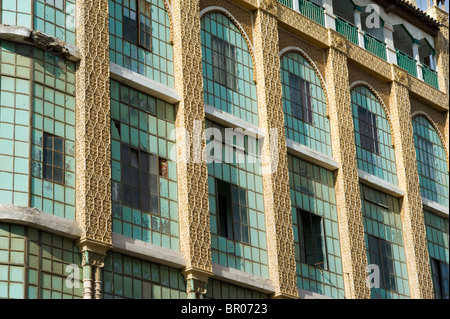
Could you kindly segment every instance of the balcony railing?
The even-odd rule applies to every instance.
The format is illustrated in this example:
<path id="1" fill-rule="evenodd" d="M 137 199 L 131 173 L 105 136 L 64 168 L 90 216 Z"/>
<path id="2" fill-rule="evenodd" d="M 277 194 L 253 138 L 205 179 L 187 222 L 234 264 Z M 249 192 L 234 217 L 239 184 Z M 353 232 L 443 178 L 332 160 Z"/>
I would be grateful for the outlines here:
<path id="1" fill-rule="evenodd" d="M 421 66 L 423 79 L 425 83 L 426 83 L 436 88 L 437 89 L 439 89 L 438 76 L 437 72 L 433 70 L 427 66 L 423 64 Z"/>
<path id="2" fill-rule="evenodd" d="M 409 72 L 413 76 L 417 77 L 417 63 L 415 59 L 403 52 L 397 49 L 396 48 L 397 58 L 397 65 Z"/>
<path id="3" fill-rule="evenodd" d="M 298 0 L 299 2 L 299 12 L 310 19 L 323 26 L 325 25 L 324 14 L 324 8 L 321 6 L 313 2 L 305 0 Z M 295 1 L 297 0 L 292 0 Z"/>
<path id="4" fill-rule="evenodd" d="M 379 40 L 366 32 L 364 35 L 364 46 L 366 50 L 381 58 L 387 61 L 386 45 L 385 43 Z"/>
<path id="5" fill-rule="evenodd" d="M 293 9 L 293 1 L 296 1 L 294 0 L 278 0 L 280 3 L 292 9 Z"/>
<path id="6" fill-rule="evenodd" d="M 350 41 L 357 45 L 359 45 L 358 36 L 358 31 L 357 27 L 340 17 L 336 17 L 336 31 L 343 35 Z"/>

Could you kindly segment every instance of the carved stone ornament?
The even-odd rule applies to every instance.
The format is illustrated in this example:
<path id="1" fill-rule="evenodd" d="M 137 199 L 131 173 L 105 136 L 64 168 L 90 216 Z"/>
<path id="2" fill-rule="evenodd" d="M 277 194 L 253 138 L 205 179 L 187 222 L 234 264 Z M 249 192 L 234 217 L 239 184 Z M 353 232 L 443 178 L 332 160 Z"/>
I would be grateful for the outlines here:
<path id="1" fill-rule="evenodd" d="M 207 282 L 206 282 L 192 278 L 187 281 L 187 291 L 188 295 L 190 293 L 202 294 L 202 295 L 206 294 L 207 290 Z"/>

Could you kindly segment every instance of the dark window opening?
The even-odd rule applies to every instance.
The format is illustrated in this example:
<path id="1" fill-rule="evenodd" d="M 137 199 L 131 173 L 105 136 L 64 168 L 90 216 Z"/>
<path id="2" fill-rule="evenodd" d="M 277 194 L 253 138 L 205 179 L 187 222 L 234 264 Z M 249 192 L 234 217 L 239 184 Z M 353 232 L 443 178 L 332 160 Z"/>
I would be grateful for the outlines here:
<path id="1" fill-rule="evenodd" d="M 433 258 L 431 258 L 431 268 L 433 284 L 435 296 L 435 299 L 449 299 L 449 264 L 446 263 Z"/>
<path id="2" fill-rule="evenodd" d="M 160 160 L 157 156 L 131 147 L 125 144 L 121 144 L 121 169 L 122 191 L 122 202 L 127 205 L 140 209 L 144 211 L 159 215 L 159 182 L 158 177 L 160 174 Z"/>
<path id="3" fill-rule="evenodd" d="M 237 83 L 237 74 L 236 51 L 235 46 L 215 36 L 211 36 L 212 50 L 213 74 L 213 80 L 230 89 L 236 91 L 238 86 Z"/>
<path id="4" fill-rule="evenodd" d="M 358 119 L 360 135 L 361 147 L 373 153 L 379 154 L 379 144 L 377 128 L 377 116 L 373 113 L 362 107 L 358 106 Z"/>
<path id="5" fill-rule="evenodd" d="M 44 133 L 43 153 L 44 157 L 43 163 L 44 165 L 43 175 L 44 179 L 52 181 L 60 184 L 64 184 L 64 139 L 45 132 Z"/>
<path id="6" fill-rule="evenodd" d="M 151 3 L 144 0 L 139 0 L 139 45 L 150 51 L 151 51 L 152 47 L 151 38 L 152 31 L 151 20 Z"/>
<path id="7" fill-rule="evenodd" d="M 368 239 L 369 263 L 374 264 L 378 266 L 380 270 L 380 287 L 386 290 L 397 291 L 396 272 L 395 273 L 393 250 L 391 243 L 374 236 L 367 235 Z"/>
<path id="8" fill-rule="evenodd" d="M 310 83 L 307 81 L 292 73 L 289 73 L 290 92 L 291 106 L 292 115 L 296 118 L 310 124 L 313 124 L 313 119 L 311 98 L 310 87 Z"/>
<path id="9" fill-rule="evenodd" d="M 219 235 L 233 240 L 250 244 L 249 231 L 248 206 L 247 203 L 247 191 L 244 189 L 221 180 L 216 180 L 216 196 L 218 220 L 218 231 Z"/>
<path id="10" fill-rule="evenodd" d="M 298 227 L 300 242 L 300 257 L 302 262 L 312 266 L 319 267 L 327 270 L 326 244 L 325 243 L 325 231 L 323 218 L 312 213 L 302 210 L 298 210 Z"/>
<path id="11" fill-rule="evenodd" d="M 123 9 L 123 38 L 133 44 L 137 44 L 138 25 L 137 22 L 137 14 L 135 10 L 128 8 L 124 6 Z M 137 0 L 133 0 L 131 1 L 135 1 Z"/>

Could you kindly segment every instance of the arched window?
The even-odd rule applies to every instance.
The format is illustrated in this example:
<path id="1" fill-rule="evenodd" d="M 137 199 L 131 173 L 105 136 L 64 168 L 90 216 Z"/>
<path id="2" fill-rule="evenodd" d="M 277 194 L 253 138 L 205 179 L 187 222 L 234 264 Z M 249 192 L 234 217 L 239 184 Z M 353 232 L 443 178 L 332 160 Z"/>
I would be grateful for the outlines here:
<path id="1" fill-rule="evenodd" d="M 283 106 L 285 117 L 285 121 L 286 137 L 297 142 L 329 156 L 332 156 L 329 120 L 326 116 L 326 102 L 325 93 L 323 89 L 318 75 L 309 62 L 301 55 L 295 52 L 291 52 L 282 56 L 281 61 L 281 74 L 283 93 Z"/>
<path id="2" fill-rule="evenodd" d="M 204 103 L 231 114 L 254 125 L 258 126 L 258 117 L 256 87 L 253 81 L 253 63 L 250 51 L 243 35 L 236 25 L 224 14 L 216 12 L 205 14 L 201 21 L 201 34 L 203 65 L 204 89 Z"/>
<path id="3" fill-rule="evenodd" d="M 447 164 L 445 151 L 441 140 L 438 134 L 430 122 L 423 116 L 417 116 L 413 118 L 413 125 L 414 139 L 421 191 L 423 197 L 447 207 L 449 206 L 449 175 L 447 169 Z"/>
<path id="4" fill-rule="evenodd" d="M 363 86 L 359 86 L 351 89 L 351 97 L 352 109 L 355 131 L 355 137 L 358 165 L 358 169 L 383 179 L 393 184 L 398 184 L 396 173 L 396 168 L 394 150 L 392 143 L 390 126 L 385 112 L 380 102 L 374 94 L 367 88 Z"/>

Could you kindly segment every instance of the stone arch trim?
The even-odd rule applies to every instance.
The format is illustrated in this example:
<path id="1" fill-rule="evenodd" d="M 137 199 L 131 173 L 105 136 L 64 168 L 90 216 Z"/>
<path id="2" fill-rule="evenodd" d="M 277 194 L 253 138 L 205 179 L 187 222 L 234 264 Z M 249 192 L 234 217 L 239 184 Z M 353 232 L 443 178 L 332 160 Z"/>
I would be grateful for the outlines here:
<path id="1" fill-rule="evenodd" d="M 395 146 L 394 139 L 394 134 L 392 134 L 393 131 L 392 128 L 393 127 L 392 122 L 389 111 L 386 105 L 380 95 L 368 82 L 362 81 L 355 81 L 350 84 L 350 92 L 355 88 L 359 86 L 361 86 L 365 87 L 371 91 L 375 96 L 380 103 L 382 107 L 385 112 L 391 131 L 391 139 L 392 146 L 396 147 Z"/>
<path id="2" fill-rule="evenodd" d="M 255 67 L 256 63 L 254 53 L 254 49 L 253 45 L 244 29 L 237 19 L 235 18 L 233 14 L 226 9 L 222 7 L 218 6 L 210 6 L 205 8 L 200 11 L 200 19 L 201 19 L 207 14 L 217 12 L 215 13 L 220 13 L 224 15 L 232 21 L 239 30 L 244 37 L 244 38 L 246 42 L 252 58 L 253 68 L 253 73 L 254 73 L 253 77 L 256 83 L 256 71 Z"/>
<path id="3" fill-rule="evenodd" d="M 327 117 L 329 117 L 328 102 L 329 101 L 328 92 L 327 88 L 326 83 L 319 69 L 315 63 L 305 51 L 298 47 L 294 46 L 290 46 L 283 48 L 280 52 L 280 60 L 285 55 L 289 53 L 295 53 L 299 54 L 304 58 L 305 58 L 310 65 L 311 65 L 315 72 L 318 76 L 323 90 L 324 90 L 325 94 L 326 114 Z"/>
<path id="4" fill-rule="evenodd" d="M 163 0 L 165 7 L 169 17 L 170 30 L 170 34 L 169 41 L 173 46 L 173 16 L 172 7 L 169 1 L 167 0 Z"/>
<path id="5" fill-rule="evenodd" d="M 436 124 L 432 119 L 426 112 L 420 110 L 413 112 L 411 115 L 411 120 L 415 118 L 415 117 L 422 116 L 426 119 L 427 119 L 434 129 L 438 135 L 440 139 L 444 149 L 446 155 L 447 165 L 447 169 L 449 166 L 449 146 L 450 145 L 446 144 L 445 139 L 440 130 Z"/>

